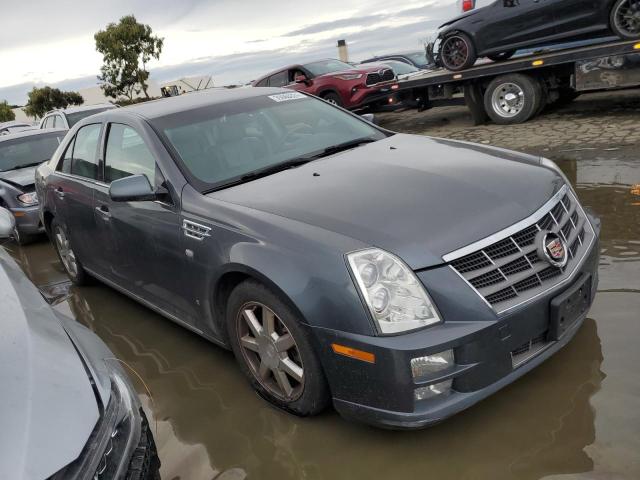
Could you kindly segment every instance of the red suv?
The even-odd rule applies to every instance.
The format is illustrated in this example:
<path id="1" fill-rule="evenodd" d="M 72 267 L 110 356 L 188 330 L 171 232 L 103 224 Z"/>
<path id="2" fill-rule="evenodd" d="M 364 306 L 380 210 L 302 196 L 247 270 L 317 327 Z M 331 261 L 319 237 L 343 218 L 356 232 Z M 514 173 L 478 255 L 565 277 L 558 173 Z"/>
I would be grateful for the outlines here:
<path id="1" fill-rule="evenodd" d="M 397 87 L 395 74 L 391 68 L 378 65 L 369 67 L 361 65 L 357 67 L 334 59 L 329 59 L 305 64 L 288 66 L 273 72 L 253 82 L 253 87 L 285 87 L 315 95 L 339 106 L 353 110 L 377 104 L 386 104 L 390 95 Z"/>

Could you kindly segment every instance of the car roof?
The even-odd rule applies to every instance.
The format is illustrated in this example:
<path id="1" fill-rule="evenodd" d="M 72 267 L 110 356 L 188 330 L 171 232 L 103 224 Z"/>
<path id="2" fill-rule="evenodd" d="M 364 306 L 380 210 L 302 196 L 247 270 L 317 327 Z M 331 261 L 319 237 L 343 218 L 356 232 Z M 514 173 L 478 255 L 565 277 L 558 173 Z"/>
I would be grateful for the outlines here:
<path id="1" fill-rule="evenodd" d="M 21 126 L 30 126 L 34 125 L 30 123 L 25 121 L 19 121 L 13 120 L 15 121 L 0 122 L 0 128 L 14 127 Z"/>
<path id="2" fill-rule="evenodd" d="M 211 89 L 193 92 L 179 96 L 163 98 L 117 109 L 115 113 L 119 116 L 133 115 L 149 119 L 161 117 L 185 111 L 252 98 L 280 93 L 292 93 L 289 89 L 265 87 L 263 88 L 244 87 L 232 89 Z M 113 115 L 114 111 L 107 111 L 90 117 L 92 121 Z"/>
<path id="3" fill-rule="evenodd" d="M 22 138 L 54 133 L 65 133 L 68 131 L 65 129 L 55 129 L 51 128 L 49 129 L 42 129 L 28 130 L 9 134 L 0 136 L 0 142 L 2 142 L 16 139 L 17 138 Z"/>
<path id="4" fill-rule="evenodd" d="M 97 104 L 77 106 L 60 109 L 56 109 L 49 111 L 46 115 L 58 112 L 66 113 L 72 113 L 104 108 L 117 108 L 117 106 L 110 103 L 105 103 L 101 104 Z"/>
<path id="5" fill-rule="evenodd" d="M 424 53 L 420 50 L 414 50 L 412 51 L 406 51 L 393 53 L 389 53 L 375 56 L 368 59 L 362 62 L 363 63 L 369 62 L 372 61 L 379 59 L 386 59 L 390 57 L 406 57 L 413 54 Z"/>

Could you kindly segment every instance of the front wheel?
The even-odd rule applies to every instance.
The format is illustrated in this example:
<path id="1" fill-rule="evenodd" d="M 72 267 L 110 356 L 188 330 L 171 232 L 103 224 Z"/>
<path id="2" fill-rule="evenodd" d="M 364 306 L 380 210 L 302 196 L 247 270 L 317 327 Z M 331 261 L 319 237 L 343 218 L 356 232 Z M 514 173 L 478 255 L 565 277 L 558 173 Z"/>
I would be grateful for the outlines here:
<path id="1" fill-rule="evenodd" d="M 296 314 L 272 291 L 256 281 L 246 281 L 237 286 L 230 295 L 227 306 L 227 327 L 233 352 L 243 372 L 260 395 L 273 404 L 292 413 L 302 416 L 318 414 L 328 405 L 330 397 L 328 387 L 319 361 L 313 349 L 308 334 L 301 326 Z"/>
<path id="2" fill-rule="evenodd" d="M 539 81 L 535 78 L 520 74 L 511 74 L 495 78 L 488 86 L 484 98 L 484 104 L 486 112 L 495 123 L 502 125 L 524 123 L 538 113 L 544 98 L 542 87 Z"/>
<path id="3" fill-rule="evenodd" d="M 329 92 L 322 95 L 321 98 L 330 103 L 337 106 L 343 106 L 342 101 L 339 95 L 335 93 L 331 92 Z"/>
<path id="4" fill-rule="evenodd" d="M 443 39 L 439 48 L 440 50 L 439 57 L 441 65 L 445 68 L 451 71 L 460 71 L 472 67 L 477 59 L 476 50 L 472 40 L 469 36 L 463 33 L 456 33 Z"/>
<path id="5" fill-rule="evenodd" d="M 614 5 L 611 12 L 610 17 L 611 28 L 616 35 L 624 39 L 636 39 L 640 38 L 640 0 L 617 0 Z"/>
<path id="6" fill-rule="evenodd" d="M 72 246 L 66 226 L 53 219 L 51 225 L 51 230 L 53 234 L 53 241 L 56 252 L 63 266 L 65 271 L 71 280 L 76 285 L 85 285 L 90 283 L 90 278 L 79 259 L 78 259 Z"/>

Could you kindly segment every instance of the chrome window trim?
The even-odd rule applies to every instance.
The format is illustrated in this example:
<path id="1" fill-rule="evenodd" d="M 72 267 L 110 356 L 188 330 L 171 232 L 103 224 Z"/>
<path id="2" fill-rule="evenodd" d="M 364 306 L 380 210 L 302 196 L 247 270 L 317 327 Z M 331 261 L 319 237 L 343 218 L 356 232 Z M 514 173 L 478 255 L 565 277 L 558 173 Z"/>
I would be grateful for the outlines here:
<path id="1" fill-rule="evenodd" d="M 559 191 L 538 210 L 528 217 L 505 229 L 457 250 L 443 256 L 443 260 L 448 263 L 483 249 L 491 245 L 507 238 L 536 223 L 546 215 L 568 191 L 567 185 L 564 185 Z"/>
<path id="2" fill-rule="evenodd" d="M 109 185 L 103 182 L 93 179 L 87 177 L 83 177 L 78 175 L 71 174 L 59 171 L 54 171 L 53 173 L 57 175 L 75 180 L 88 182 L 99 186 L 105 187 L 109 187 Z"/>

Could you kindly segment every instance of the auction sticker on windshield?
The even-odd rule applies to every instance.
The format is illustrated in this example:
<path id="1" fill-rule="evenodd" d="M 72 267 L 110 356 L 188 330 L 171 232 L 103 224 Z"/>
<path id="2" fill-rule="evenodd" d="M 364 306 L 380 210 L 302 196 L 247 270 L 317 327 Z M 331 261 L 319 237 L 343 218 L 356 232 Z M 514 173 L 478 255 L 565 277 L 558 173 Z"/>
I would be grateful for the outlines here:
<path id="1" fill-rule="evenodd" d="M 268 97 L 276 102 L 282 102 L 297 99 L 302 99 L 306 98 L 306 96 L 300 93 L 296 92 L 293 92 L 289 93 L 284 93 L 273 95 L 271 95 Z"/>

